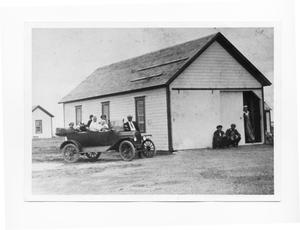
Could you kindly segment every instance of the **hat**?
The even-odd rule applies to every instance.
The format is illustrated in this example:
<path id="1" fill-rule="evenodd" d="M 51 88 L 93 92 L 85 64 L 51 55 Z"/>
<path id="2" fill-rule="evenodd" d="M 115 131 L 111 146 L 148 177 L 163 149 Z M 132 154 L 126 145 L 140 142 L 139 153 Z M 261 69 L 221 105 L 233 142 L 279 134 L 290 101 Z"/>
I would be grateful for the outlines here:
<path id="1" fill-rule="evenodd" d="M 247 108 L 248 108 L 248 105 L 245 105 L 242 107 Z"/>
<path id="2" fill-rule="evenodd" d="M 133 116 L 129 114 L 127 117 L 127 118 L 131 117 L 132 119 Z"/>
<path id="3" fill-rule="evenodd" d="M 215 128 L 219 129 L 217 128 L 222 128 L 224 126 L 221 125 L 219 125 Z"/>

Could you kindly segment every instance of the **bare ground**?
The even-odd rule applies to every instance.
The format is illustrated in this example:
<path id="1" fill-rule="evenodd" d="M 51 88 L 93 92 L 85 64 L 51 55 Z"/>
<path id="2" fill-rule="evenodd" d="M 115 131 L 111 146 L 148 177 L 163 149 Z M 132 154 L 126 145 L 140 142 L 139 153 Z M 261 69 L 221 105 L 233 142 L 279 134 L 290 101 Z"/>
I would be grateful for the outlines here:
<path id="1" fill-rule="evenodd" d="M 33 194 L 45 194 L 49 195 L 66 194 L 183 194 L 274 194 L 273 147 L 265 145 L 243 146 L 243 147 L 220 150 L 203 149 L 179 151 L 169 155 L 159 155 L 150 159 L 136 159 L 130 162 L 123 162 L 116 153 L 102 154 L 97 162 L 90 162 L 83 158 L 79 163 L 69 164 L 64 163 L 62 157 L 59 153 L 58 147 L 62 140 L 60 139 L 45 139 L 43 140 L 34 140 L 33 145 L 32 184 Z"/>

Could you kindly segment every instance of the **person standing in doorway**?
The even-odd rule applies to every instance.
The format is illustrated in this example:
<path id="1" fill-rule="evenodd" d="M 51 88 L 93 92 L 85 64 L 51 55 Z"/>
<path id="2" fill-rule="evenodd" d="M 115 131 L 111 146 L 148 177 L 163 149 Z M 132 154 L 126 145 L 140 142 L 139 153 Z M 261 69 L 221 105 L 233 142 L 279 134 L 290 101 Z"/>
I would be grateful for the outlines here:
<path id="1" fill-rule="evenodd" d="M 246 141 L 249 142 L 254 142 L 255 140 L 254 132 L 253 131 L 253 127 L 251 123 L 250 110 L 249 112 L 248 107 L 246 104 L 243 108 L 244 125 L 245 127 Z"/>
<path id="2" fill-rule="evenodd" d="M 127 118 L 128 121 L 125 123 L 124 124 L 124 131 L 140 131 L 137 123 L 138 122 L 132 121 L 133 116 L 132 118 L 132 115 L 128 115 Z"/>

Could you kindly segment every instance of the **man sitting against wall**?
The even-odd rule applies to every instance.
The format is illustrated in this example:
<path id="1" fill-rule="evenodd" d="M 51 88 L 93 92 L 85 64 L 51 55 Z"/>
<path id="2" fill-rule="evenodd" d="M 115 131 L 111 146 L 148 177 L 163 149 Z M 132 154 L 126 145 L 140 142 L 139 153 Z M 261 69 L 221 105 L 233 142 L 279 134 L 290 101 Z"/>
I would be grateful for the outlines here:
<path id="1" fill-rule="evenodd" d="M 213 149 L 220 148 L 221 148 L 225 147 L 226 143 L 226 137 L 224 131 L 222 131 L 222 125 L 218 125 L 216 128 L 218 129 L 214 132 L 213 137 Z"/>
<path id="2" fill-rule="evenodd" d="M 234 147 L 238 147 L 238 144 L 241 139 L 241 136 L 239 132 L 237 131 L 236 126 L 235 124 L 231 124 L 231 128 L 230 128 L 226 131 L 227 143 L 228 146 L 232 145 Z"/>

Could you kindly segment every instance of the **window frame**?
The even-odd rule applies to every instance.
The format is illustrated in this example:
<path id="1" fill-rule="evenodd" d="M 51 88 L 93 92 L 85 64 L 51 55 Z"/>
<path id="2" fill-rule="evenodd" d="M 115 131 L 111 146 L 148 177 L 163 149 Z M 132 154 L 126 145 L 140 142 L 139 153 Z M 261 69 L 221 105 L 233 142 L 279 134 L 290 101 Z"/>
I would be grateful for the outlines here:
<path id="1" fill-rule="evenodd" d="M 111 121 L 110 120 L 110 101 L 103 101 L 105 102 L 101 102 L 101 112 L 102 114 L 100 115 L 104 115 L 104 106 L 107 105 L 108 107 L 107 122 Z"/>
<path id="2" fill-rule="evenodd" d="M 75 107 L 75 125 L 78 125 L 81 121 L 82 123 L 82 105 L 78 105 L 76 106 Z M 77 109 L 80 108 L 80 120 L 77 124 Z"/>
<path id="3" fill-rule="evenodd" d="M 145 96 L 141 96 L 133 98 L 135 99 L 135 111 L 136 121 L 139 127 L 141 133 L 146 133 L 146 103 Z M 144 130 L 141 130 L 141 127 L 139 122 L 138 111 L 137 107 L 138 101 L 141 101 L 139 100 L 143 101 L 143 105 L 144 121 Z"/>
<path id="4" fill-rule="evenodd" d="M 35 120 L 35 133 L 38 134 L 42 134 L 43 133 L 43 129 L 42 120 L 38 119 L 40 120 Z M 37 126 L 38 128 L 37 123 L 38 122 L 40 122 L 40 132 L 37 132 Z"/>

